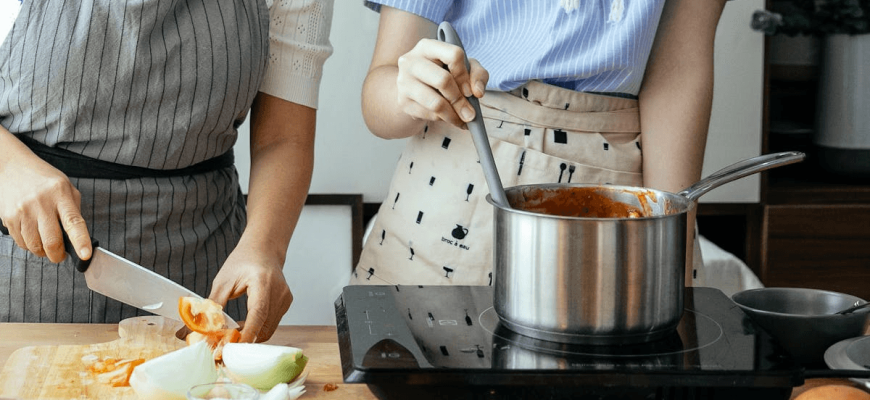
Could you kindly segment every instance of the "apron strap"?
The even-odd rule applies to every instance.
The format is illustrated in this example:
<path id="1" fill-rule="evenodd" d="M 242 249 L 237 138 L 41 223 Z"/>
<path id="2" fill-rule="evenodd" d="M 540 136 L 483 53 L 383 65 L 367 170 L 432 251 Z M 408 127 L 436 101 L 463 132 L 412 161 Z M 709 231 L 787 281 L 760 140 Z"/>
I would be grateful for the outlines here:
<path id="1" fill-rule="evenodd" d="M 181 169 L 163 170 L 124 165 L 92 158 L 67 150 L 46 145 L 26 136 L 16 136 L 38 156 L 70 177 L 81 178 L 106 179 L 115 179 L 119 180 L 134 179 L 149 177 L 156 178 L 162 178 L 178 176 L 188 176 L 222 169 L 234 166 L 234 156 L 232 148 L 221 155 Z"/>
<path id="2" fill-rule="evenodd" d="M 542 127 L 554 127 L 581 132 L 618 133 L 641 133 L 638 100 L 626 98 L 579 92 L 553 86 L 536 81 L 530 81 L 511 92 L 487 91 L 485 96 L 480 99 L 481 106 L 490 109 L 492 118 L 518 123 L 530 124 Z"/>

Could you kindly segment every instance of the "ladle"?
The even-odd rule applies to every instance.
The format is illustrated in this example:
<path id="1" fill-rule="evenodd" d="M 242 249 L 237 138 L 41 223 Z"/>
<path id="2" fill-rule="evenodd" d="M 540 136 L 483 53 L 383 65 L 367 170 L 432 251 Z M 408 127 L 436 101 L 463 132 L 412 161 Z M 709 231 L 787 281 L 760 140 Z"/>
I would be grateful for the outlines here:
<path id="1" fill-rule="evenodd" d="M 497 170 L 484 124 L 480 106 L 477 98 L 473 94 L 466 98 L 475 110 L 475 116 L 472 121 L 467 123 L 474 144 L 478 154 L 488 188 L 492 199 L 495 204 L 505 208 L 510 208 Z M 440 41 L 460 47 L 464 52 L 464 48 L 458 35 L 449 22 L 445 21 L 439 25 L 437 36 Z M 470 71 L 470 64 L 465 54 L 465 65 L 467 70 Z"/>

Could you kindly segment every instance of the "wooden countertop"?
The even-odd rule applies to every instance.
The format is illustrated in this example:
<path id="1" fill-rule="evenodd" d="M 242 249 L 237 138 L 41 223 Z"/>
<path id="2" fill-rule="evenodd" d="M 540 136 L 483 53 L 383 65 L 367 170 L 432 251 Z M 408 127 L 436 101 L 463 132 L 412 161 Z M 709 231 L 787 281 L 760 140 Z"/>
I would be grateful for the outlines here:
<path id="1" fill-rule="evenodd" d="M 335 326 L 282 326 L 267 343 L 301 348 L 310 360 L 308 365 L 309 375 L 305 383 L 306 393 L 302 399 L 351 399 L 372 400 L 377 399 L 364 384 L 343 384 Z M 118 324 L 50 324 L 0 323 L 0 366 L 4 365 L 11 354 L 17 349 L 28 346 L 53 345 L 76 345 L 108 342 L 118 339 Z M 338 388 L 332 391 L 323 391 L 326 384 L 336 384 Z"/>
<path id="2" fill-rule="evenodd" d="M 347 384 L 343 382 L 335 326 L 281 326 L 267 343 L 290 346 L 301 348 L 310 359 L 308 366 L 310 373 L 305 384 L 307 393 L 302 398 L 313 399 L 356 399 L 367 400 L 376 398 L 366 386 L 361 384 Z M 49 345 L 72 345 L 108 342 L 118 339 L 118 326 L 114 324 L 42 324 L 0 323 L 0 366 L 4 365 L 11 354 L 17 349 L 28 346 Z M 804 385 L 794 389 L 792 399 L 810 388 L 827 384 L 840 384 L 861 387 L 845 379 L 810 379 Z M 323 391 L 326 384 L 336 384 L 338 388 L 332 391 Z"/>

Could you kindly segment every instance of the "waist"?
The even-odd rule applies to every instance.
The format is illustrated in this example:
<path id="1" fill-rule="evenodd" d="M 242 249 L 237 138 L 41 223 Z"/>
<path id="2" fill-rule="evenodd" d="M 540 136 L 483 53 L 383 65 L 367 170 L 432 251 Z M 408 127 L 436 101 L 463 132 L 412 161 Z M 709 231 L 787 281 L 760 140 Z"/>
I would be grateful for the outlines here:
<path id="1" fill-rule="evenodd" d="M 530 81 L 522 86 L 509 92 L 488 92 L 480 101 L 485 114 L 492 118 L 543 127 L 555 127 L 582 132 L 615 133 L 640 133 L 640 125 L 638 100 L 607 95 L 578 92 L 536 81 Z"/>
<path id="2" fill-rule="evenodd" d="M 216 157 L 182 168 L 165 170 L 140 167 L 114 163 L 85 156 L 65 149 L 48 146 L 33 139 L 25 136 L 17 136 L 27 147 L 43 160 L 70 177 L 79 178 L 106 179 L 115 179 L 120 180 L 146 178 L 162 178 L 178 176 L 189 176 L 218 170 L 234 166 L 234 155 L 232 149 Z"/>

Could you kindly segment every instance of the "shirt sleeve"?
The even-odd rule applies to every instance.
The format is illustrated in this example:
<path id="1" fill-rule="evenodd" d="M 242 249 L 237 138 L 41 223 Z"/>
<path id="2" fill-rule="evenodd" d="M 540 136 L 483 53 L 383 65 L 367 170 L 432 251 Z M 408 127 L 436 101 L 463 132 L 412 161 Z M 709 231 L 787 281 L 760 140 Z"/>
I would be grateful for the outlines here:
<path id="1" fill-rule="evenodd" d="M 266 2 L 270 9 L 269 58 L 264 79 L 260 87 L 260 91 L 295 103 L 313 108 L 318 107 L 319 89 L 324 63 L 334 50 L 329 40 L 333 11 L 333 0 L 274 0 Z"/>
<path id="2" fill-rule="evenodd" d="M 418 15 L 438 24 L 444 21 L 447 14 L 453 6 L 454 0 L 367 0 L 363 3 L 368 7 L 379 12 L 382 5 L 398 9 Z"/>

